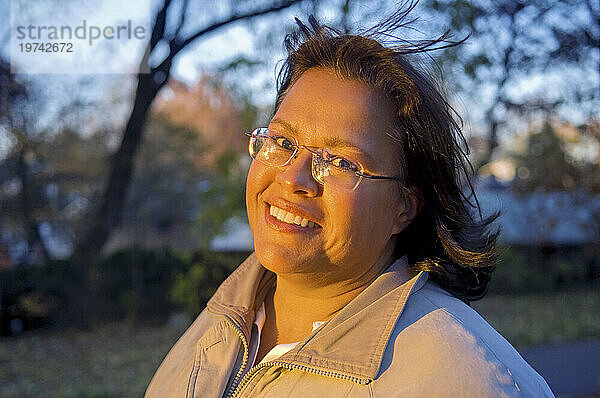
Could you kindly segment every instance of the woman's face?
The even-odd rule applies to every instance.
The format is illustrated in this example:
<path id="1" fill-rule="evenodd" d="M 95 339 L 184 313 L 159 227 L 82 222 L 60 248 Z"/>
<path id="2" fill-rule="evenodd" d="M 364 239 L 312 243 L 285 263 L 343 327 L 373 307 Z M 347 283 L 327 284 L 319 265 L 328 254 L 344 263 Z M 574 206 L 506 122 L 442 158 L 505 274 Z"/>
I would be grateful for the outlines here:
<path id="1" fill-rule="evenodd" d="M 364 179 L 354 191 L 327 185 L 320 185 L 311 175 L 311 153 L 303 148 L 290 165 L 279 167 L 268 166 L 258 161 L 253 161 L 248 175 L 246 197 L 248 216 L 254 239 L 255 250 L 261 264 L 278 275 L 302 273 L 317 282 L 350 281 L 364 275 L 382 257 L 394 243 L 392 235 L 398 233 L 410 222 L 397 181 Z M 305 72 L 287 93 L 269 127 L 288 137 L 295 137 L 301 145 L 330 148 L 352 160 L 360 162 L 368 174 L 396 176 L 400 171 L 398 143 L 385 133 L 391 130 L 393 119 L 393 108 L 390 102 L 367 85 L 354 80 L 341 80 L 329 70 L 313 68 Z M 271 215 L 271 205 L 293 214 L 287 221 L 299 216 L 318 224 L 317 228 L 286 223 Z"/>

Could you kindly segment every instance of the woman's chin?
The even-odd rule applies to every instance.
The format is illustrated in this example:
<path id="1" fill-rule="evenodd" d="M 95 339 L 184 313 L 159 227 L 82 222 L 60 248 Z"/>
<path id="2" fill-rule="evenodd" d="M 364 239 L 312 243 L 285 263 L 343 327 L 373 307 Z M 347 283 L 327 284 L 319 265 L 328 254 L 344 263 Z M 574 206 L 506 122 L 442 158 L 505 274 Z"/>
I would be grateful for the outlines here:
<path id="1" fill-rule="evenodd" d="M 272 244 L 263 246 L 255 243 L 255 249 L 256 255 L 259 261 L 266 269 L 279 275 L 295 273 L 314 272 L 315 264 L 318 261 L 305 250 L 300 250 L 296 248 L 288 248 Z"/>

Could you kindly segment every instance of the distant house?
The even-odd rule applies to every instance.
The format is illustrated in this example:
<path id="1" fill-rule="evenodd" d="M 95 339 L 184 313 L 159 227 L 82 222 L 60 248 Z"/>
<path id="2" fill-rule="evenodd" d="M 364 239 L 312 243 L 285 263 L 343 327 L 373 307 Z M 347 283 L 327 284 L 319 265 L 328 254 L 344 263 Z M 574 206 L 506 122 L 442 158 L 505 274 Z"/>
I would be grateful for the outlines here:
<path id="1" fill-rule="evenodd" d="M 506 244 L 531 245 L 575 245 L 592 243 L 600 241 L 600 196 L 593 197 L 583 192 L 555 192 L 545 193 L 541 191 L 521 196 L 512 191 L 509 184 L 499 182 L 492 175 L 486 178 L 479 178 L 475 183 L 475 187 L 478 198 L 485 215 L 489 215 L 496 210 L 502 210 L 498 222 L 502 229 L 500 241 Z"/>
<path id="2" fill-rule="evenodd" d="M 121 225 L 114 230 L 103 250 L 104 254 L 108 254 L 122 248 L 137 246 L 149 248 L 162 247 L 170 247 L 176 250 L 193 251 L 200 246 L 192 230 L 192 222 L 180 220 L 165 227 L 159 228 L 155 225 L 144 223 Z M 253 241 L 251 232 L 247 221 L 233 218 L 226 222 L 225 233 L 214 238 L 209 245 L 212 250 L 223 252 L 240 252 L 253 250 Z"/>
<path id="3" fill-rule="evenodd" d="M 148 248 L 169 247 L 177 250 L 188 251 L 196 249 L 199 246 L 193 235 L 190 221 L 181 221 L 171 223 L 167 226 L 158 226 L 154 224 L 142 222 L 136 223 L 130 223 L 116 227 L 111 234 L 103 249 L 103 254 L 108 254 L 120 249 L 129 248 L 135 246 Z"/>
<path id="4" fill-rule="evenodd" d="M 232 218 L 225 224 L 225 234 L 215 237 L 212 241 L 210 245 L 211 248 L 216 251 L 229 252 L 253 251 L 253 239 L 249 224 L 246 220 L 241 220 L 237 218 Z"/>

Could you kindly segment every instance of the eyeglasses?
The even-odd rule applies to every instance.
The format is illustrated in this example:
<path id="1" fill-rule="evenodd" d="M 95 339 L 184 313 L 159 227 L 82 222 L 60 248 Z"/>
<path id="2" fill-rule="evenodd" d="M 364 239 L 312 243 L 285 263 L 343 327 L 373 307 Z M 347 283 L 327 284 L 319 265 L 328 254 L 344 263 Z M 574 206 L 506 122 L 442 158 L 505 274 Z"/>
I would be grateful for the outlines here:
<path id="1" fill-rule="evenodd" d="M 250 137 L 249 148 L 249 153 L 251 157 L 267 165 L 276 167 L 289 165 L 302 149 L 309 151 L 312 155 L 311 169 L 313 178 L 321 184 L 328 184 L 345 189 L 352 190 L 357 188 L 363 178 L 382 180 L 392 180 L 403 181 L 398 177 L 373 175 L 365 172 L 363 166 L 358 162 L 349 160 L 332 152 L 327 148 L 310 147 L 305 145 L 300 145 L 294 137 L 285 137 L 278 132 L 267 128 L 258 128 L 245 134 Z"/>

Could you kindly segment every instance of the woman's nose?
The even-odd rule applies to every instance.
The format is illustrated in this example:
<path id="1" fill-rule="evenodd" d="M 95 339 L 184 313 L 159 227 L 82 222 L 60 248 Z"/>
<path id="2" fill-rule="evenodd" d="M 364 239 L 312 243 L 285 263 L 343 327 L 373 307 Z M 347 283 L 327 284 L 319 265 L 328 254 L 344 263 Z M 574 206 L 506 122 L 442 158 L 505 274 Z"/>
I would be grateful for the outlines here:
<path id="1" fill-rule="evenodd" d="M 312 176 L 312 159 L 313 155 L 307 150 L 301 150 L 290 162 L 287 166 L 282 167 L 280 172 L 276 175 L 276 181 L 281 184 L 294 193 L 305 196 L 314 197 L 318 195 L 321 188 L 321 186 Z"/>

